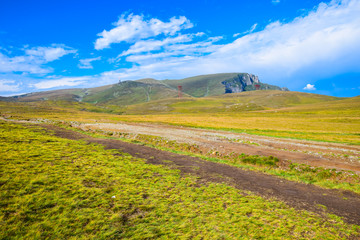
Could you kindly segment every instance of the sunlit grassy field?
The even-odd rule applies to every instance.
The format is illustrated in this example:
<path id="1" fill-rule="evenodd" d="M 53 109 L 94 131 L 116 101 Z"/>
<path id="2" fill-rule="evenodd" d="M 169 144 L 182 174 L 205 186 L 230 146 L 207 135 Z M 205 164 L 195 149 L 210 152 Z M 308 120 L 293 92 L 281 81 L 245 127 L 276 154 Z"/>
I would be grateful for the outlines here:
<path id="1" fill-rule="evenodd" d="M 339 170 L 313 166 L 305 164 L 301 164 L 290 162 L 281 165 L 278 158 L 271 156 L 247 155 L 243 153 L 226 152 L 222 153 L 211 150 L 206 152 L 201 150 L 197 144 L 182 143 L 162 137 L 143 134 L 135 134 L 135 135 L 124 133 L 114 134 L 114 131 L 100 130 L 98 129 L 90 131 L 85 131 L 76 129 L 74 130 L 97 138 L 116 139 L 137 144 L 145 145 L 165 151 L 169 151 L 185 155 L 189 155 L 201 158 L 208 161 L 211 161 L 249 170 L 262 172 L 292 181 L 301 182 L 307 184 L 313 184 L 323 188 L 332 189 L 338 189 L 350 191 L 360 194 L 360 176 L 352 171 Z"/>
<path id="2" fill-rule="evenodd" d="M 257 113 L 251 114 L 211 114 L 207 115 L 203 114 L 164 115 L 136 116 L 123 116 L 118 118 L 119 120 L 128 121 L 163 123 L 177 125 L 224 130 L 277 137 L 282 137 L 303 139 L 323 141 L 347 143 L 352 144 L 360 144 L 360 118 L 346 117 L 321 117 L 296 115 Z"/>
<path id="3" fill-rule="evenodd" d="M 355 144 L 360 144 L 360 97 L 345 99 L 336 99 L 326 96 L 290 95 L 292 100 L 287 99 L 288 96 L 273 94 L 268 100 L 266 93 L 256 93 L 259 95 L 238 94 L 212 98 L 208 100 L 204 99 L 173 99 L 150 103 L 130 106 L 126 108 L 113 106 L 98 106 L 84 103 L 54 102 L 13 103 L 5 102 L 0 102 L 0 114 L 15 118 L 32 119 L 42 118 L 46 119 L 91 122 L 95 121 L 111 122 L 128 121 L 161 123 L 204 128 L 208 128 L 270 136 Z M 144 109 L 156 109 L 149 112 Z M 237 108 L 241 105 L 241 110 Z M 148 114 L 140 114 L 143 112 Z"/>
<path id="4" fill-rule="evenodd" d="M 298 94 L 293 92 L 287 93 L 265 91 L 260 93 L 260 91 L 255 93 L 251 92 L 246 93 L 226 95 L 209 99 L 189 100 L 183 101 L 179 100 L 169 103 L 169 112 L 160 114 L 152 113 L 153 114 L 142 115 L 138 113 L 133 115 L 123 116 L 117 119 L 128 121 L 133 121 L 162 123 L 195 127 L 217 129 L 254 134 L 271 136 L 314 140 L 355 144 L 360 144 L 360 97 L 356 97 L 347 99 L 336 99 L 328 96 L 304 94 Z M 137 109 L 142 109 L 145 105 L 138 105 L 141 107 L 131 106 L 135 114 Z"/>
<path id="5" fill-rule="evenodd" d="M 162 166 L 146 164 L 144 160 L 135 158 L 114 150 L 106 150 L 101 146 L 55 137 L 38 127 L 16 124 L 0 121 L 0 231 L 0 239 L 117 239 L 121 238 L 138 239 L 178 238 L 199 239 L 203 238 L 222 239 L 346 239 L 351 235 L 355 236 L 360 230 L 358 226 L 346 224 L 338 217 L 326 214 L 323 218 L 306 211 L 297 211 L 279 202 L 266 200 L 250 193 L 243 192 L 222 184 L 199 184 L 194 176 L 181 176 L 177 170 L 172 170 Z"/>

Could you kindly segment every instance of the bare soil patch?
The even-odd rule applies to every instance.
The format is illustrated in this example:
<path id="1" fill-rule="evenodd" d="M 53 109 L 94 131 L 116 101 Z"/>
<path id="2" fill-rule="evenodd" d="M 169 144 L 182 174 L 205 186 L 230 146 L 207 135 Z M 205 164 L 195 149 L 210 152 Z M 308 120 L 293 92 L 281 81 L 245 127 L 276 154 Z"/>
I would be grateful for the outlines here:
<path id="1" fill-rule="evenodd" d="M 162 124 L 144 123 L 120 123 L 116 124 L 110 123 L 96 123 L 92 124 L 80 124 L 75 126 L 83 130 L 102 130 L 112 132 L 135 134 L 144 134 L 163 137 L 167 139 L 190 144 L 195 144 L 208 151 L 213 150 L 222 153 L 244 153 L 250 155 L 275 156 L 281 161 L 289 161 L 307 164 L 316 167 L 322 167 L 331 169 L 348 170 L 360 173 L 360 146 L 333 143 L 310 141 L 269 137 L 253 135 L 242 133 L 233 133 L 229 132 L 174 126 Z"/>
<path id="2" fill-rule="evenodd" d="M 285 202 L 289 205 L 298 209 L 303 209 L 312 211 L 323 214 L 325 205 L 326 211 L 337 215 L 343 217 L 346 222 L 360 225 L 360 195 L 347 191 L 323 189 L 315 186 L 289 181 L 272 176 L 256 172 L 243 170 L 238 168 L 223 164 L 206 161 L 198 158 L 162 151 L 145 146 L 123 142 L 118 140 L 103 139 L 95 138 L 82 134 L 51 125 L 42 125 L 42 126 L 54 131 L 56 136 L 77 140 L 84 140 L 93 143 L 101 144 L 110 149 L 118 149 L 133 156 L 146 159 L 149 164 L 161 164 L 178 169 L 184 174 L 191 174 L 199 177 L 199 182 L 217 182 L 229 184 L 239 189 L 253 192 L 267 198 L 274 198 Z"/>

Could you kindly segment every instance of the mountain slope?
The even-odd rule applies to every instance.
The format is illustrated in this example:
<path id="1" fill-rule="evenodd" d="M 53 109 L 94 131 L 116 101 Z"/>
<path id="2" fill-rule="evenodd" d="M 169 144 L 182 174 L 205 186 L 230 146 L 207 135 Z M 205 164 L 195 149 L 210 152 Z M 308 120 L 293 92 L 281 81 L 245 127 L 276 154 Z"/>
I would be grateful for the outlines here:
<path id="1" fill-rule="evenodd" d="M 202 75 L 178 80 L 163 80 L 162 82 L 170 86 L 175 89 L 178 86 L 182 86 L 183 92 L 184 92 L 194 97 L 203 97 L 221 95 L 225 93 L 237 93 L 239 92 L 256 90 L 255 85 L 259 85 L 260 90 L 286 90 L 279 87 L 262 83 L 259 81 L 258 77 L 252 74 L 244 73 L 223 73 L 219 74 Z"/>
<path id="2" fill-rule="evenodd" d="M 162 84 L 156 83 L 149 83 L 138 81 L 125 81 L 118 84 L 114 84 L 109 88 L 103 91 L 92 94 L 91 93 L 83 98 L 83 102 L 96 103 L 118 105 L 129 105 L 144 102 L 148 102 L 152 100 L 156 100 L 164 98 L 172 98 L 177 96 L 177 91 L 170 88 Z"/>
<path id="3" fill-rule="evenodd" d="M 335 102 L 343 101 L 342 98 L 301 92 L 281 91 L 277 90 L 271 91 L 252 91 L 208 97 L 198 98 L 184 98 L 162 99 L 145 103 L 135 104 L 127 107 L 124 113 L 127 114 L 143 114 L 166 113 L 217 113 L 224 112 L 233 113 L 279 109 L 301 106 L 307 106 L 303 109 L 309 109 L 311 105 L 332 104 Z M 349 102 L 354 102 L 354 100 L 350 98 Z"/>
<path id="4" fill-rule="evenodd" d="M 182 95 L 185 97 L 196 97 L 194 98 L 222 95 L 226 93 L 234 93 L 255 90 L 256 86 L 261 90 L 285 90 L 279 87 L 266 84 L 260 82 L 257 76 L 246 73 L 223 73 L 221 74 L 214 74 L 197 76 L 178 80 L 157 80 L 149 78 L 132 81 L 119 82 L 118 84 L 109 85 L 93 88 L 73 89 L 69 89 L 49 91 L 28 94 L 7 98 L 8 101 L 28 101 L 59 100 L 85 102 L 95 104 L 108 104 L 122 106 L 148 102 L 161 99 L 174 98 L 178 96 L 178 86 L 182 86 Z"/>

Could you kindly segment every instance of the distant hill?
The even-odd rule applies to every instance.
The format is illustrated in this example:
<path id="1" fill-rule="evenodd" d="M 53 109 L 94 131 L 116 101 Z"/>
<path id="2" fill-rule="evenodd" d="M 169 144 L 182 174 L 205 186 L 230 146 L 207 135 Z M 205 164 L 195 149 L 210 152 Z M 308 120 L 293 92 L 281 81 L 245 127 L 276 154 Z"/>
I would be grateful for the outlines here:
<path id="1" fill-rule="evenodd" d="M 306 106 L 305 109 L 307 109 L 311 106 L 322 106 L 334 102 L 344 101 L 340 98 L 316 94 L 288 91 L 268 90 L 266 91 L 248 91 L 240 93 L 230 94 L 225 94 L 217 96 L 198 98 L 180 98 L 164 99 L 127 106 L 126 110 L 124 110 L 124 114 L 144 114 L 167 113 L 218 113 L 222 112 L 233 113 L 257 111 L 286 109 L 284 108 Z M 351 98 L 348 103 L 355 101 Z"/>
<path id="2" fill-rule="evenodd" d="M 177 80 L 163 80 L 162 82 L 174 88 L 178 86 L 182 86 L 184 92 L 194 97 L 203 97 L 221 95 L 225 93 L 237 93 L 239 92 L 256 90 L 255 85 L 259 85 L 259 90 L 288 90 L 288 89 L 262 83 L 259 81 L 258 77 L 252 74 L 244 73 L 224 73 L 220 74 L 203 75 Z"/>
<path id="3" fill-rule="evenodd" d="M 183 97 L 192 97 L 196 98 L 222 95 L 226 93 L 236 93 L 245 91 L 261 90 L 288 90 L 285 88 L 281 88 L 277 86 L 270 85 L 260 82 L 257 76 L 246 73 L 224 73 L 220 74 L 214 74 L 197 76 L 183 79 L 173 80 L 158 80 L 149 78 L 132 81 L 124 81 L 116 84 L 93 88 L 75 89 L 68 89 L 31 93 L 1 99 L 7 101 L 15 101 L 26 102 L 50 100 L 61 101 L 67 101 L 82 102 L 96 104 L 104 104 L 124 106 L 177 97 L 178 95 L 178 86 L 182 86 L 182 93 Z"/>

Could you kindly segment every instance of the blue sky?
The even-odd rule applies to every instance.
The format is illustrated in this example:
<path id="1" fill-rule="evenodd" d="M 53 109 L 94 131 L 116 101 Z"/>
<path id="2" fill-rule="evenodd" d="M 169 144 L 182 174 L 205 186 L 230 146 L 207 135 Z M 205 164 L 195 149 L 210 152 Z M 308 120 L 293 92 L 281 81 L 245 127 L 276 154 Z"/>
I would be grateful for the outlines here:
<path id="1" fill-rule="evenodd" d="M 258 75 L 262 82 L 287 87 L 291 90 L 346 97 L 360 95 L 360 0 L 329 1 L 305 0 L 265 0 L 251 1 L 221 0 L 173 1 L 169 0 L 97 1 L 73 1 L 63 0 L 46 1 L 0 0 L 0 96 L 6 96 L 33 92 L 76 87 L 83 88 L 92 87 L 115 83 L 121 81 L 152 77 L 158 79 L 177 79 L 196 75 L 227 72 L 246 72 Z"/>

